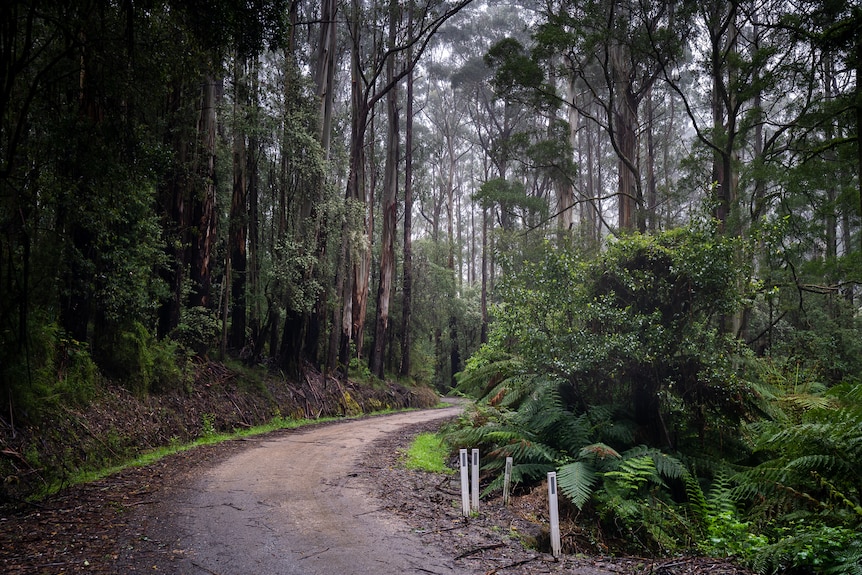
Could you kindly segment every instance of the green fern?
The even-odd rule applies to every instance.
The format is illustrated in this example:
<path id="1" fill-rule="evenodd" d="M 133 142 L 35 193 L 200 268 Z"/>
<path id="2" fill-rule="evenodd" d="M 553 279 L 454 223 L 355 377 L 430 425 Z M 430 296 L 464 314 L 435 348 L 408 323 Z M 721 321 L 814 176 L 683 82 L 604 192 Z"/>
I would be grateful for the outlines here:
<path id="1" fill-rule="evenodd" d="M 561 466 L 557 471 L 557 475 L 558 485 L 560 489 L 572 502 L 578 509 L 582 509 L 590 498 L 596 485 L 598 482 L 599 476 L 594 468 L 587 461 L 577 461 Z"/>
<path id="2" fill-rule="evenodd" d="M 661 477 L 667 479 L 682 479 L 688 472 L 684 464 L 679 460 L 655 448 L 646 446 L 638 446 L 627 451 L 624 455 L 628 458 L 648 457 L 652 460 L 657 474 Z"/>
<path id="3" fill-rule="evenodd" d="M 761 546 L 749 562 L 753 569 L 760 573 L 773 573 L 785 570 L 791 565 L 798 571 L 816 573 L 859 574 L 862 570 L 859 533 L 845 528 L 837 528 L 800 521 L 778 531 L 775 542 Z"/>
<path id="4" fill-rule="evenodd" d="M 650 484 L 660 484 L 661 480 L 656 469 L 655 463 L 651 457 L 647 456 L 640 456 L 623 460 L 615 470 L 605 472 L 603 477 L 607 480 L 610 479 L 626 493 L 630 497 L 643 488 Z"/>
<path id="5" fill-rule="evenodd" d="M 708 514 L 708 507 L 706 498 L 699 482 L 695 476 L 689 473 L 684 473 L 683 478 L 688 506 L 696 518 L 701 522 L 705 522 Z"/>

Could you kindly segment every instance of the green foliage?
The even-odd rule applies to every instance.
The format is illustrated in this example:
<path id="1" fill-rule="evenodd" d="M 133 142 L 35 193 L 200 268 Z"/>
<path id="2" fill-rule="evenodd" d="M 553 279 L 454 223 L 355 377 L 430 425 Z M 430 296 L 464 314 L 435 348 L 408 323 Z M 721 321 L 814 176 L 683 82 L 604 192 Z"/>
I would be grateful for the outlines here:
<path id="1" fill-rule="evenodd" d="M 547 248 L 539 261 L 525 262 L 521 271 L 505 278 L 498 289 L 503 302 L 495 310 L 496 321 L 489 345 L 494 348 L 488 355 L 508 353 L 522 363 L 522 373 L 551 374 L 563 381 L 568 402 L 583 409 L 612 404 L 618 415 L 628 417 L 640 441 L 655 446 L 678 444 L 717 433 L 732 437 L 734 426 L 759 409 L 736 368 L 734 358 L 745 352 L 721 331 L 721 318 L 735 310 L 740 300 L 736 287 L 735 242 L 717 237 L 709 230 L 688 229 L 665 233 L 654 237 L 634 235 L 614 242 L 603 255 L 591 262 L 581 262 L 572 254 Z M 461 379 L 471 381 L 471 374 Z"/>
<path id="2" fill-rule="evenodd" d="M 735 556 L 744 561 L 750 561 L 759 556 L 768 541 L 765 536 L 754 533 L 752 523 L 740 520 L 733 494 L 730 475 L 720 471 L 715 477 L 708 500 L 703 500 L 703 517 L 706 527 L 706 537 L 699 543 L 699 549 L 706 554 L 718 556 Z"/>
<path id="3" fill-rule="evenodd" d="M 466 358 L 478 348 L 481 322 L 481 311 L 480 291 L 474 288 L 468 288 L 457 284 L 454 270 L 447 266 L 448 251 L 444 245 L 424 240 L 414 243 L 412 300 L 413 348 L 412 375 L 433 384 L 441 392 L 448 392 L 453 386 L 455 372 L 461 369 L 460 363 L 453 366 L 453 357 Z"/>
<path id="4" fill-rule="evenodd" d="M 827 390 L 809 387 L 809 394 L 800 395 L 798 387 L 776 397 L 775 401 L 785 409 L 787 416 L 751 424 L 748 429 L 759 463 L 735 476 L 734 498 L 744 505 L 753 525 L 770 541 L 753 556 L 744 556 L 758 571 L 767 572 L 786 567 L 817 573 L 850 573 L 860 571 L 860 540 L 858 535 L 862 529 L 862 476 L 859 471 L 862 461 L 862 384 L 846 384 Z"/>
<path id="5" fill-rule="evenodd" d="M 543 213 L 547 211 L 547 202 L 542 198 L 532 197 L 527 194 L 522 183 L 499 179 L 490 179 L 483 184 L 478 192 L 474 195 L 474 199 L 485 207 L 491 207 L 495 205 L 500 205 L 502 210 L 509 212 L 516 210 L 523 210 L 527 212 L 534 212 Z"/>
<path id="6" fill-rule="evenodd" d="M 774 531 L 775 542 L 758 548 L 757 553 L 749 559 L 750 566 L 760 573 L 774 573 L 791 569 L 796 572 L 850 575 L 857 575 L 862 572 L 862 539 L 858 531 L 840 527 L 832 527 L 819 523 L 811 524 L 805 521 L 794 521 Z"/>
<path id="7" fill-rule="evenodd" d="M 12 403 L 24 417 L 39 420 L 42 412 L 53 406 L 63 405 L 84 406 L 95 396 L 99 382 L 99 371 L 91 357 L 87 344 L 69 337 L 54 323 L 34 320 L 30 325 L 28 353 L 20 355 L 11 365 L 4 366 L 5 375 L 20 382 L 13 392 Z"/>
<path id="8" fill-rule="evenodd" d="M 283 238 L 275 248 L 275 263 L 272 271 L 274 278 L 284 289 L 286 293 L 286 301 L 288 308 L 296 312 L 308 312 L 312 310 L 322 290 L 321 286 L 317 278 L 312 273 L 317 264 L 316 254 L 308 252 L 308 246 Z"/>
<path id="9" fill-rule="evenodd" d="M 217 346 L 221 333 L 221 321 L 214 312 L 203 307 L 194 307 L 190 308 L 183 308 L 180 323 L 171 334 L 173 339 L 185 348 L 199 355 L 204 355 L 210 350 Z"/>
<path id="10" fill-rule="evenodd" d="M 204 438 L 211 438 L 215 436 L 216 432 L 213 414 L 208 413 L 204 413 L 201 418 L 201 431 L 200 436 Z"/>
<path id="11" fill-rule="evenodd" d="M 185 356 L 179 353 L 179 346 L 171 339 L 157 340 L 144 325 L 136 322 L 128 330 L 114 335 L 109 345 L 110 355 L 103 362 L 106 373 L 122 382 L 129 390 L 140 396 L 153 392 L 163 392 L 185 386 L 187 379 L 185 372 Z"/>
<path id="12" fill-rule="evenodd" d="M 742 377 L 741 368 L 757 362 L 722 331 L 724 317 L 737 311 L 740 301 L 736 254 L 742 244 L 716 236 L 709 227 L 695 227 L 650 237 L 635 235 L 614 241 L 604 254 L 588 262 L 571 253 L 547 248 L 539 261 L 524 262 L 522 270 L 505 277 L 499 289 L 501 302 L 494 311 L 497 319 L 488 344 L 469 360 L 466 371 L 458 376 L 459 390 L 481 398 L 480 406 L 454 430 L 452 443 L 481 447 L 487 472 L 501 472 L 506 455 L 514 457 L 514 481 L 539 481 L 548 470 L 557 469 L 560 489 L 580 510 L 597 515 L 604 533 L 620 535 L 642 548 L 663 553 L 684 549 L 706 539 L 709 552 L 753 555 L 764 541 L 757 533 L 758 524 L 738 521 L 735 506 L 721 506 L 703 495 L 702 482 L 683 461 L 690 461 L 708 472 L 716 455 L 731 457 L 750 453 L 739 432 L 740 425 L 762 413 L 777 412 L 768 401 L 772 392 L 758 391 Z M 726 484 L 711 493 L 730 501 Z M 503 480 L 499 476 L 487 489 L 497 489 Z"/>

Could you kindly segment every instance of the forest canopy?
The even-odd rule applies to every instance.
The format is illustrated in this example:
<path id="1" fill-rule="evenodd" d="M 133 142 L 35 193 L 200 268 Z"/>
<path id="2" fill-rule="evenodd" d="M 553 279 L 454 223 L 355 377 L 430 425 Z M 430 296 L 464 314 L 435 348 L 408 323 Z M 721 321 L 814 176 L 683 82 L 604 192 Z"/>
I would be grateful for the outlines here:
<path id="1" fill-rule="evenodd" d="M 528 483 L 557 468 L 563 492 L 619 535 L 659 553 L 691 548 L 738 555 L 765 572 L 786 565 L 803 572 L 862 572 L 860 469 L 860 295 L 862 240 L 862 95 L 860 87 L 862 8 L 854 1 L 635 1 L 325 0 L 54 2 L 11 0 L 0 5 L 0 396 L 4 429 L 41 420 L 53 405 L 85 405 L 102 385 L 118 385 L 140 396 L 186 390 L 191 363 L 228 357 L 293 378 L 313 369 L 338 377 L 400 378 L 477 396 L 477 409 L 457 432 L 499 455 L 516 455 L 518 479 Z"/>

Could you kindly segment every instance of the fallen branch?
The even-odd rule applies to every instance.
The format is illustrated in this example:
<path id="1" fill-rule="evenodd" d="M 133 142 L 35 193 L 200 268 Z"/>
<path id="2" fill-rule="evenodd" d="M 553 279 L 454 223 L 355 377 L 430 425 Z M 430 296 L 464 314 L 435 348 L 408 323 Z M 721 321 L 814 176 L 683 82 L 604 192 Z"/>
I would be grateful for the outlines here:
<path id="1" fill-rule="evenodd" d="M 461 559 L 466 557 L 483 551 L 495 549 L 503 547 L 505 545 L 502 543 L 497 543 L 495 544 L 478 547 L 468 551 L 466 551 L 455 557 L 455 560 Z"/>
<path id="2" fill-rule="evenodd" d="M 538 557 L 532 557 L 527 559 L 521 560 L 504 566 L 498 567 L 489 571 L 484 574 L 486 575 L 494 575 L 500 571 L 512 568 L 521 566 L 525 564 L 536 560 Z"/>

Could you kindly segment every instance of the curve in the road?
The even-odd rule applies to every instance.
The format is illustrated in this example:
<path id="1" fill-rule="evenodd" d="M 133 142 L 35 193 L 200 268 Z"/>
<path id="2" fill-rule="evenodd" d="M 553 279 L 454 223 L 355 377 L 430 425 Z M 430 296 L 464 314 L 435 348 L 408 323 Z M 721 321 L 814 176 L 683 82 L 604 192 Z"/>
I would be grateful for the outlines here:
<path id="1" fill-rule="evenodd" d="M 460 408 L 454 408 L 402 413 L 312 428 L 267 439 L 210 469 L 183 495 L 171 502 L 169 520 L 180 537 L 178 544 L 184 549 L 183 572 L 225 575 L 389 575 L 415 573 L 449 574 L 460 572 L 441 552 L 423 543 L 405 524 L 381 510 L 356 470 L 364 447 L 386 433 L 393 433 L 410 424 L 452 417 Z"/>

